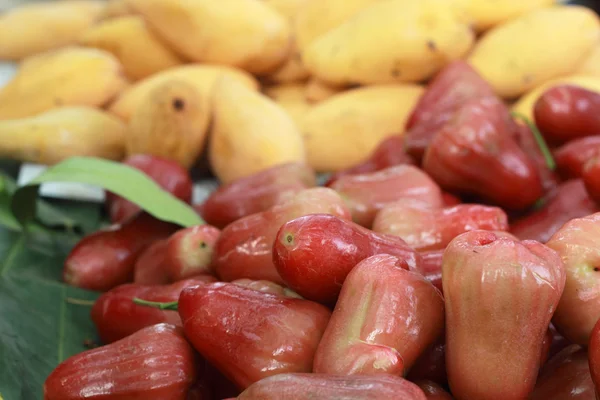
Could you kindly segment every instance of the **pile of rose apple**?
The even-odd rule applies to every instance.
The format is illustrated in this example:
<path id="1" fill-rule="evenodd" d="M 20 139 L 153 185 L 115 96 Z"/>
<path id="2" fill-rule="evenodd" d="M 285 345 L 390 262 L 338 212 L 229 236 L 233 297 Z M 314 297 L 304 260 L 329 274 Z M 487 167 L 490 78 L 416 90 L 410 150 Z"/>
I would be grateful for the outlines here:
<path id="1" fill-rule="evenodd" d="M 600 263 L 600 155 L 600 111 L 600 94 L 571 86 L 554 87 L 535 103 L 535 125 L 511 114 L 489 85 L 462 61 L 451 63 L 432 81 L 410 117 L 405 135 L 388 138 L 364 163 L 332 175 L 324 187 L 317 187 L 315 172 L 301 163 L 282 164 L 222 186 L 196 208 L 208 224 L 184 229 L 156 219 L 122 198 L 109 194 L 107 204 L 114 227 L 85 237 L 70 253 L 63 273 L 67 284 L 104 292 L 92 308 L 92 317 L 104 346 L 76 355 L 59 365 L 48 378 L 44 387 L 46 400 L 91 398 L 114 399 L 225 399 L 366 399 L 595 399 L 594 380 L 600 390 Z M 126 163 L 145 172 L 167 191 L 189 203 L 192 183 L 185 168 L 154 156 L 131 156 Z"/>

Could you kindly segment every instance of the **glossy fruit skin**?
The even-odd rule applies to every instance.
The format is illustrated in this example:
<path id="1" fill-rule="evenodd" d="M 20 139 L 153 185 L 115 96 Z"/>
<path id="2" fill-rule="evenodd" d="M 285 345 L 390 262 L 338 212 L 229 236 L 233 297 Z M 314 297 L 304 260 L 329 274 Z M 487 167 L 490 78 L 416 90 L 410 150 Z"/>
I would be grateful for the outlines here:
<path id="1" fill-rule="evenodd" d="M 578 138 L 599 134 L 600 130 L 600 94 L 581 87 L 570 85 L 559 85 L 549 89 L 541 95 L 534 106 L 534 114 L 535 122 L 549 144 L 556 145 L 562 144 Z"/>
<path id="2" fill-rule="evenodd" d="M 577 179 L 561 183 L 557 188 L 546 196 L 545 204 L 538 210 L 533 212 L 528 215 L 513 222 L 511 225 L 510 232 L 522 240 L 534 240 L 544 243 L 567 222 L 574 218 L 580 218 L 598 211 L 598 207 L 589 196 L 582 179 Z"/>
<path id="3" fill-rule="evenodd" d="M 565 269 L 558 254 L 542 244 L 532 241 L 517 241 L 485 231 L 472 231 L 463 234 L 454 239 L 445 250 L 442 271 L 446 311 L 446 362 L 450 387 L 456 400 L 477 399 L 526 399 L 533 389 L 540 364 L 544 337 L 565 285 Z"/>
<path id="4" fill-rule="evenodd" d="M 444 334 L 432 345 L 420 355 L 406 376 L 411 382 L 416 382 L 425 380 L 434 382 L 442 386 L 447 386 L 448 382 L 447 377 L 445 357 L 445 336 Z"/>
<path id="5" fill-rule="evenodd" d="M 437 384 L 431 381 L 416 381 L 417 385 L 422 389 L 425 395 L 428 400 L 453 400 L 449 393 L 447 392 L 441 387 Z"/>
<path id="6" fill-rule="evenodd" d="M 171 280 L 165 268 L 165 257 L 167 241 L 166 239 L 162 239 L 156 241 L 141 252 L 140 256 L 136 259 L 134 267 L 134 277 L 133 281 L 138 284 L 145 285 L 156 285 L 167 284 L 171 282 Z"/>
<path id="7" fill-rule="evenodd" d="M 589 358 L 589 365 L 591 377 L 595 387 L 596 397 L 600 397 L 600 319 L 594 326 L 591 334 L 588 348 Z"/>
<path id="8" fill-rule="evenodd" d="M 168 302 L 177 301 L 182 290 L 187 287 L 211 283 L 217 280 L 211 275 L 177 282 L 169 285 L 154 285 L 124 284 L 102 294 L 96 301 L 91 310 L 91 318 L 103 343 L 112 343 L 136 332 L 146 327 L 163 322 L 179 326 L 183 325 L 177 312 L 138 305 L 133 302 L 134 297 L 149 301 Z"/>
<path id="9" fill-rule="evenodd" d="M 545 364 L 549 357 L 549 353 L 553 338 L 552 333 L 549 328 L 547 330 L 542 341 L 540 360 L 540 366 L 543 366 Z"/>
<path id="10" fill-rule="evenodd" d="M 370 228 L 378 211 L 388 204 L 401 200 L 413 200 L 422 202 L 433 208 L 443 207 L 443 200 L 440 188 L 429 176 L 417 167 L 409 165 L 400 165 L 372 173 L 345 176 L 338 179 L 329 186 L 343 197 L 350 209 L 353 221 L 365 227 Z"/>
<path id="11" fill-rule="evenodd" d="M 134 274 L 134 265 L 137 258 L 143 250 L 157 240 L 164 239 L 177 230 L 176 225 L 158 220 L 147 213 L 143 212 L 136 215 L 122 224 L 113 226 L 86 236 L 78 242 L 66 259 L 63 272 L 63 279 L 70 285 L 90 290 L 105 291 L 124 283 L 132 282 Z"/>
<path id="12" fill-rule="evenodd" d="M 399 165 L 412 165 L 416 162 L 405 152 L 404 145 L 404 138 L 398 135 L 394 135 L 383 140 L 377 147 L 368 159 L 361 163 L 347 169 L 336 172 L 331 175 L 325 185 L 329 187 L 338 179 L 344 176 L 364 174 L 371 173 Z"/>
<path id="13" fill-rule="evenodd" d="M 586 163 L 583 173 L 582 178 L 584 182 L 586 190 L 588 194 L 596 203 L 596 204 L 600 204 L 600 156 L 599 158 L 595 158 Z"/>
<path id="14" fill-rule="evenodd" d="M 420 252 L 421 262 L 415 270 L 417 272 L 430 282 L 443 294 L 442 275 L 442 264 L 444 249 L 438 250 Z"/>
<path id="15" fill-rule="evenodd" d="M 570 345 L 547 362 L 541 370 L 534 390 L 530 398 L 532 400 L 591 400 L 595 399 L 594 386 L 590 373 L 590 368 L 588 364 L 588 355 L 586 350 L 577 345 Z"/>
<path id="16" fill-rule="evenodd" d="M 421 389 L 416 385 L 402 378 L 389 375 L 356 375 L 350 376 L 298 373 L 289 373 L 270 377 L 262 380 L 247 388 L 237 399 L 242 400 L 300 400 L 323 399 L 366 400 L 377 399 L 400 400 L 427 400 Z"/>
<path id="17" fill-rule="evenodd" d="M 564 224 L 550 239 L 546 245 L 556 251 L 564 262 L 566 273 L 566 284 L 565 289 L 552 321 L 557 330 L 570 342 L 584 346 L 588 344 L 591 332 L 600 316 L 600 273 L 598 269 L 600 265 L 600 212 L 580 218 L 575 218 Z"/>
<path id="18" fill-rule="evenodd" d="M 184 324 L 184 330 L 187 338 L 201 355 L 241 389 L 268 376 L 291 372 L 311 372 L 314 354 L 330 317 L 330 311 L 322 305 L 306 300 L 269 294 L 246 288 L 235 284 L 219 282 L 207 285 L 193 287 L 183 290 L 179 299 L 179 313 Z"/>
<path id="19" fill-rule="evenodd" d="M 179 230 L 169 237 L 165 250 L 164 263 L 165 269 L 171 281 L 176 281 L 193 277 L 197 275 L 208 274 L 214 274 L 214 270 L 212 264 L 212 259 L 215 245 L 221 233 L 219 229 L 209 225 L 198 225 Z"/>
<path id="20" fill-rule="evenodd" d="M 265 293 L 293 298 L 297 298 L 302 299 L 302 297 L 292 290 L 286 287 L 277 284 L 270 281 L 262 280 L 239 279 L 231 282 L 232 283 L 250 289 Z"/>
<path id="21" fill-rule="evenodd" d="M 279 228 L 286 222 L 304 215 L 316 213 L 328 213 L 346 219 L 350 219 L 350 212 L 341 197 L 334 190 L 327 188 L 313 188 L 302 191 L 287 201 L 277 205 L 266 211 L 245 217 L 229 225 L 223 230 L 219 239 L 216 244 L 213 259 L 215 270 L 221 280 L 228 281 L 245 278 L 256 280 L 267 280 L 280 284 L 285 284 L 273 264 L 272 248 Z"/>
<path id="22" fill-rule="evenodd" d="M 442 268 L 444 249 L 439 250 L 425 251 L 420 251 L 419 253 L 421 257 L 421 262 L 413 271 L 417 272 L 430 282 L 443 294 L 442 275 Z M 517 237 L 505 231 L 492 231 L 498 236 L 511 238 L 517 240 Z"/>
<path id="23" fill-rule="evenodd" d="M 314 214 L 295 219 L 283 225 L 277 234 L 273 249 L 273 261 L 280 275 L 289 287 L 305 298 L 327 304 L 334 303 L 349 272 L 361 261 L 375 254 L 388 254 L 398 257 L 402 266 L 406 269 L 416 268 L 421 263 L 420 256 L 401 239 L 395 236 L 378 234 L 350 221 L 324 214 Z"/>
<path id="24" fill-rule="evenodd" d="M 513 134 L 517 128 L 504 103 L 496 97 L 488 97 L 471 101 L 462 106 L 448 123 L 433 137 L 423 160 L 423 168 L 443 189 L 466 194 L 476 195 L 496 205 L 510 209 L 519 210 L 529 207 L 543 195 L 543 188 L 536 164 L 523 151 L 516 142 Z"/>
<path id="25" fill-rule="evenodd" d="M 556 162 L 558 173 L 565 179 L 578 178 L 582 177 L 585 165 L 588 162 L 592 159 L 600 156 L 600 136 L 590 136 L 580 139 L 574 140 L 560 147 L 553 152 L 553 156 Z"/>
<path id="26" fill-rule="evenodd" d="M 516 130 L 514 133 L 514 138 L 516 142 L 526 155 L 535 163 L 544 191 L 547 192 L 555 188 L 559 183 L 559 176 L 555 171 L 551 170 L 544 156 L 531 128 L 527 125 L 523 123 L 516 123 Z"/>
<path id="27" fill-rule="evenodd" d="M 426 91 L 417 104 L 407 122 L 406 127 L 405 141 L 408 154 L 420 160 L 423 156 L 433 137 L 438 130 L 453 117 L 454 113 L 464 104 L 470 100 L 495 95 L 492 87 L 467 63 L 461 60 L 450 63 L 436 75 L 428 86 Z"/>
<path id="28" fill-rule="evenodd" d="M 129 157 L 122 163 L 139 170 L 156 182 L 160 187 L 187 203 L 191 203 L 193 183 L 187 170 L 174 161 L 152 155 L 138 154 Z M 140 211 L 139 207 L 133 203 L 112 193 L 106 192 L 106 203 L 112 223 L 120 223 L 125 221 Z"/>
<path id="29" fill-rule="evenodd" d="M 44 400 L 76 400 L 91 399 L 132 400 L 185 400 L 188 392 L 197 377 L 195 354 L 193 349 L 186 340 L 180 328 L 167 324 L 158 324 L 143 329 L 119 341 L 75 355 L 62 362 L 48 377 L 44 385 Z"/>
<path id="30" fill-rule="evenodd" d="M 401 237 L 408 245 L 418 251 L 443 250 L 453 238 L 465 232 L 475 230 L 505 231 L 509 229 L 508 218 L 504 211 L 497 207 L 493 207 L 476 204 L 461 204 L 456 206 L 432 210 L 417 203 L 397 202 L 385 206 L 377 215 L 373 224 L 373 231 Z"/>
<path id="31" fill-rule="evenodd" d="M 419 274 L 403 269 L 404 260 L 385 254 L 380 254 L 369 257 L 357 264 L 347 276 L 329 323 L 317 350 L 314 361 L 314 373 L 351 375 L 356 374 L 375 374 L 386 373 L 403 376 L 419 356 L 423 352 L 442 334 L 444 326 L 444 304 L 442 296 L 436 288 Z"/>
<path id="32" fill-rule="evenodd" d="M 199 210 L 203 218 L 207 223 L 222 229 L 229 224 L 246 216 L 267 210 L 276 204 L 287 199 L 302 190 L 316 186 L 316 176 L 314 171 L 308 166 L 302 163 L 286 163 L 269 168 L 255 174 L 242 178 L 221 186 L 208 197 L 205 202 L 200 205 Z"/>

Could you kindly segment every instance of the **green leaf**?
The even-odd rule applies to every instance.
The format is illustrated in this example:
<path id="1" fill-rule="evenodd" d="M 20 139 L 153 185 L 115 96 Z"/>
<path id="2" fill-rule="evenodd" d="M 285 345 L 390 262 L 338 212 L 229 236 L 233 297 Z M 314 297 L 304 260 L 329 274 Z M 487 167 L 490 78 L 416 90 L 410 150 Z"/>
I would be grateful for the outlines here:
<path id="1" fill-rule="evenodd" d="M 14 181 L 5 176 L 0 176 L 0 223 L 7 228 L 0 228 L 0 399 L 41 399 L 45 379 L 59 363 L 71 356 L 87 349 L 86 343 L 96 342 L 96 332 L 90 317 L 90 306 L 99 294 L 62 284 L 62 271 L 67 254 L 80 237 L 72 232 L 63 232 L 49 229 L 36 221 L 43 221 L 45 225 L 72 228 L 76 225 L 91 230 L 100 225 L 99 210 L 95 213 L 85 206 L 70 202 L 44 202 L 37 199 L 39 184 L 46 182 L 76 182 L 99 186 L 136 203 L 157 218 L 185 226 L 200 224 L 201 220 L 193 209 L 163 190 L 141 172 L 118 163 L 91 158 L 73 158 L 50 168 L 25 186 L 14 191 Z M 28 228 L 19 232 L 21 226 Z"/>
<path id="2" fill-rule="evenodd" d="M 18 189 L 13 196 L 11 206 L 13 214 L 20 223 L 25 224 L 36 216 L 36 202 L 39 186 L 46 182 L 72 182 L 88 184 L 103 188 L 135 203 L 150 214 L 159 219 L 186 227 L 204 223 L 197 213 L 188 205 L 164 190 L 151 179 L 141 172 L 133 168 L 120 163 L 91 157 L 73 157 L 49 168 L 26 185 Z"/>
<path id="3" fill-rule="evenodd" d="M 9 177 L 1 173 L 0 174 L 0 226 L 4 227 L 12 231 L 22 231 L 22 226 L 13 215 L 11 211 L 11 205 L 14 181 Z M 31 232 L 46 232 L 46 229 L 34 221 L 28 221 L 27 226 L 27 230 Z"/>
<path id="4" fill-rule="evenodd" d="M 98 229 L 101 222 L 101 206 L 97 204 L 87 203 L 81 203 L 65 201 L 56 201 L 52 203 L 39 199 L 37 201 L 38 221 L 49 227 L 56 228 L 64 228 L 71 232 L 80 231 L 83 233 L 89 233 Z M 14 231 L 19 231 L 23 228 L 11 211 L 11 197 L 17 189 L 17 185 L 14 179 L 8 175 L 0 172 L 0 225 Z M 37 222 L 31 221 L 28 229 L 40 231 L 43 229 Z"/>
<path id="5" fill-rule="evenodd" d="M 83 290 L 60 283 L 63 264 L 69 250 L 78 237 L 61 234 L 53 235 L 52 240 L 38 241 L 35 236 L 26 236 L 22 233 L 0 229 L 0 316 L 0 396 L 7 400 L 12 399 L 41 399 L 43 384 L 50 372 L 62 361 L 70 356 L 86 350 L 86 343 L 96 340 L 95 329 L 89 315 L 90 309 L 88 302 L 97 298 L 98 293 Z"/>
<path id="6" fill-rule="evenodd" d="M 38 199 L 37 208 L 37 219 L 46 226 L 57 228 L 63 228 L 70 232 L 76 232 L 80 231 L 85 234 L 91 233 L 97 231 L 100 227 L 102 214 L 101 211 L 102 206 L 95 203 L 80 202 L 65 200 L 55 200 L 49 202 Z"/>
<path id="7" fill-rule="evenodd" d="M 0 225 L 14 231 L 18 231 L 21 230 L 21 226 L 12 213 L 10 206 L 11 202 L 10 181 L 8 177 L 3 174 L 0 174 Z"/>

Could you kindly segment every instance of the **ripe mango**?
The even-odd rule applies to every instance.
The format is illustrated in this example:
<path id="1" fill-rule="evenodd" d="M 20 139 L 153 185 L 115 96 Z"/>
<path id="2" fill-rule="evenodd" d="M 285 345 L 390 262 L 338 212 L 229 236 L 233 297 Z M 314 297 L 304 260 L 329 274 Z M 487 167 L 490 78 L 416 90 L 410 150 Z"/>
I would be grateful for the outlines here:
<path id="1" fill-rule="evenodd" d="M 0 60 L 11 60 L 16 61 L 43 52 L 75 43 L 80 34 L 91 26 L 102 17 L 105 7 L 105 2 L 97 0 L 70 0 L 66 1 L 40 2 L 22 5 L 0 14 Z"/>
<path id="2" fill-rule="evenodd" d="M 119 59 L 128 77 L 133 80 L 138 80 L 183 63 L 180 57 L 159 40 L 147 26 L 146 22 L 140 16 L 126 16 L 104 21 L 86 30 L 80 38 L 79 43 L 85 46 L 99 48 L 109 52 Z"/>
<path id="3" fill-rule="evenodd" d="M 31 116 L 57 107 L 72 105 L 95 106 L 103 106 L 118 95 L 127 85 L 122 66 L 113 55 L 103 50 L 79 47 L 68 47 L 29 57 L 22 62 L 15 76 L 0 91 L 0 119 L 11 119 Z"/>
<path id="4" fill-rule="evenodd" d="M 19 119 L 0 121 L 0 157 L 35 163 L 51 165 L 73 156 L 89 156 L 100 157 L 115 160 L 120 160 L 124 157 L 127 128 L 123 122 L 110 114 L 94 108 L 93 107 L 61 107 L 44 112 L 36 116 Z"/>
<path id="5" fill-rule="evenodd" d="M 282 107 L 264 95 L 249 89 L 238 82 L 222 78 L 215 88 L 213 100 L 213 117 L 211 137 L 209 147 L 209 159 L 212 170 L 222 183 L 228 183 L 236 179 L 244 177 L 278 164 L 290 162 L 305 162 L 305 153 L 302 138 L 295 123 Z"/>
<path id="6" fill-rule="evenodd" d="M 406 120 L 424 91 L 423 86 L 412 84 L 393 84 L 391 85 L 376 85 L 345 91 L 315 105 L 305 114 L 300 127 L 306 148 L 308 164 L 320 172 L 333 172 L 348 168 L 368 158 L 382 140 L 390 136 L 403 133 Z"/>
<path id="7" fill-rule="evenodd" d="M 245 86 L 254 90 L 258 89 L 258 83 L 255 78 L 246 72 L 232 67 L 213 65 L 191 64 L 169 69 L 137 82 L 122 93 L 110 107 L 110 111 L 125 120 L 129 120 L 137 107 L 149 94 L 152 90 L 166 82 L 173 80 L 179 80 L 187 82 L 196 87 L 206 98 L 210 98 L 212 93 L 214 84 L 220 77 L 224 77 L 241 82 Z"/>
<path id="8" fill-rule="evenodd" d="M 132 117 L 129 126 L 129 134 L 127 138 L 127 155 L 150 154 L 175 161 L 186 168 L 190 168 L 201 154 L 204 147 L 210 118 L 210 109 L 209 100 L 193 85 L 185 81 L 172 80 L 165 82 L 153 89 L 137 108 Z"/>
<path id="9" fill-rule="evenodd" d="M 273 9 L 259 0 L 127 0 L 133 9 L 142 15 L 159 35 L 178 52 L 192 61 L 227 65 L 244 69 L 254 74 L 266 74 L 277 68 L 285 59 L 290 49 L 291 37 L 291 29 L 287 20 Z"/>

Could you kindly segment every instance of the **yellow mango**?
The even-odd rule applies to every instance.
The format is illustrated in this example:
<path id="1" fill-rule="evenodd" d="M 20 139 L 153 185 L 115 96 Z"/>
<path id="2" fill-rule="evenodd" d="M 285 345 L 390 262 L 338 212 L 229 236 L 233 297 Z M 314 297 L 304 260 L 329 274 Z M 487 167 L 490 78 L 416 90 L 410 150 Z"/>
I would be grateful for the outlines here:
<path id="1" fill-rule="evenodd" d="M 533 107 L 540 96 L 547 90 L 552 87 L 563 84 L 571 84 L 595 91 L 600 92 L 600 76 L 572 75 L 548 81 L 526 93 L 512 106 L 512 110 L 527 117 L 533 121 Z"/>
<path id="2" fill-rule="evenodd" d="M 143 15 L 160 36 L 177 51 L 193 61 L 222 64 L 244 69 L 255 74 L 267 74 L 283 63 L 290 49 L 291 37 L 291 28 L 287 20 L 277 12 L 259 0 L 127 0 L 133 9 Z"/>
<path id="3" fill-rule="evenodd" d="M 122 93 L 110 107 L 110 111 L 114 113 L 125 120 L 129 120 L 137 107 L 152 90 L 166 82 L 173 80 L 181 80 L 189 83 L 194 86 L 202 93 L 203 97 L 210 98 L 213 88 L 214 83 L 221 77 L 226 77 L 238 81 L 249 88 L 254 89 L 258 89 L 258 83 L 252 76 L 241 70 L 224 66 L 192 64 L 169 69 L 137 82 Z"/>
<path id="4" fill-rule="evenodd" d="M 262 2 L 270 7 L 276 11 L 284 17 L 290 21 L 295 20 L 298 14 L 311 0 L 262 0 Z"/>
<path id="5" fill-rule="evenodd" d="M 285 84 L 273 86 L 265 88 L 264 93 L 285 109 L 291 118 L 300 126 L 301 122 L 305 115 L 311 107 L 311 104 L 306 100 L 305 91 L 305 85 L 298 83 L 293 84 Z"/>
<path id="6" fill-rule="evenodd" d="M 571 6 L 556 6 L 538 9 L 498 26 L 487 32 L 474 48 L 468 59 L 471 65 L 493 86 L 497 94 L 505 98 L 514 98 L 551 79 L 569 74 L 575 71 L 592 49 L 600 34 L 600 18 L 591 10 L 585 7 L 569 5 Z"/>
<path id="7" fill-rule="evenodd" d="M 132 15 L 135 13 L 129 4 L 128 5 L 128 0 L 107 0 L 106 5 L 103 15 L 104 18 L 114 18 Z"/>
<path id="8" fill-rule="evenodd" d="M 299 11 L 294 26 L 295 36 L 297 39 L 299 49 L 304 50 L 315 40 L 333 28 L 338 26 L 363 9 L 381 0 L 308 0 L 307 4 Z"/>
<path id="9" fill-rule="evenodd" d="M 149 154 L 176 161 L 186 168 L 190 168 L 198 158 L 204 148 L 210 117 L 209 100 L 193 85 L 185 81 L 170 80 L 163 83 L 152 90 L 148 97 L 144 99 L 134 113 L 129 124 L 129 133 L 126 144 L 128 155 L 141 154 Z"/>
<path id="10" fill-rule="evenodd" d="M 293 41 L 290 53 L 283 65 L 272 73 L 266 76 L 265 79 L 271 82 L 280 83 L 288 83 L 301 82 L 309 78 L 310 74 L 302 61 L 301 55 L 295 43 Z"/>
<path id="11" fill-rule="evenodd" d="M 474 29 L 478 32 L 484 31 L 492 27 L 508 21 L 537 8 L 551 5 L 557 2 L 557 0 L 496 0 L 492 1 L 488 0 L 458 0 L 458 3 L 462 6 Z"/>
<path id="12" fill-rule="evenodd" d="M 63 107 L 50 110 L 35 116 L 21 119 L 7 120 L 0 121 L 0 157 L 35 163 L 51 165 L 73 156 L 89 156 L 105 158 L 115 160 L 120 160 L 124 157 L 127 127 L 122 121 L 108 113 L 93 108 L 76 106 L 78 107 Z"/>
<path id="13" fill-rule="evenodd" d="M 20 6 L 0 14 L 0 60 L 20 60 L 38 53 L 54 49 L 75 43 L 80 34 L 96 22 L 103 14 L 105 2 L 97 0 L 69 0 L 71 1 L 33 3 Z"/>
<path id="14" fill-rule="evenodd" d="M 121 64 L 113 55 L 103 50 L 79 47 L 68 47 L 27 58 L 22 62 L 15 76 L 0 91 L 0 119 L 10 119 L 31 116 L 56 107 L 71 105 L 102 106 L 118 95 L 127 85 Z"/>
<path id="15" fill-rule="evenodd" d="M 133 80 L 138 80 L 183 63 L 182 60 L 156 37 L 148 28 L 145 21 L 140 16 L 127 16 L 114 19 L 110 19 L 92 27 L 85 32 L 79 40 L 80 44 L 105 50 L 116 56 L 120 61 L 124 68 L 126 75 Z"/>
<path id="16" fill-rule="evenodd" d="M 215 88 L 213 100 L 213 118 L 211 136 L 209 147 L 209 160 L 212 170 L 222 183 L 228 183 L 236 179 L 247 176 L 280 163 L 305 161 L 305 154 L 303 142 L 297 126 L 283 108 L 263 94 L 251 90 L 237 82 L 222 78 Z"/>
<path id="17" fill-rule="evenodd" d="M 300 127 L 306 148 L 309 165 L 320 172 L 336 171 L 350 167 L 366 159 L 383 139 L 393 135 L 402 134 L 408 117 L 424 91 L 422 86 L 411 84 L 398 84 L 394 85 L 376 85 L 349 90 L 336 95 L 312 107 L 305 116 Z"/>
<path id="18" fill-rule="evenodd" d="M 306 83 L 305 88 L 305 94 L 306 100 L 310 103 L 317 103 L 327 99 L 343 91 L 346 88 L 342 86 L 334 86 L 315 78 L 312 78 Z"/>
<path id="19" fill-rule="evenodd" d="M 377 2 L 362 10 L 352 18 L 321 36 L 302 52 L 303 62 L 314 77 L 334 85 L 418 82 L 429 78 L 451 61 L 461 58 L 470 50 L 474 41 L 474 35 L 467 24 L 454 13 L 452 3 L 445 0 L 387 0 Z"/>
<path id="20" fill-rule="evenodd" d="M 573 73 L 573 75 L 585 75 L 596 76 L 600 77 L 600 41 L 597 41 L 592 49 L 584 60 Z"/>
<path id="21" fill-rule="evenodd" d="M 265 78 L 266 80 L 277 83 L 284 83 L 299 82 L 305 80 L 309 77 L 309 73 L 302 61 L 300 52 L 295 37 L 292 37 L 292 42 L 290 46 L 290 50 L 283 64 Z M 292 27 L 298 14 L 310 0 L 263 0 L 263 2 L 273 8 L 288 20 Z"/>

